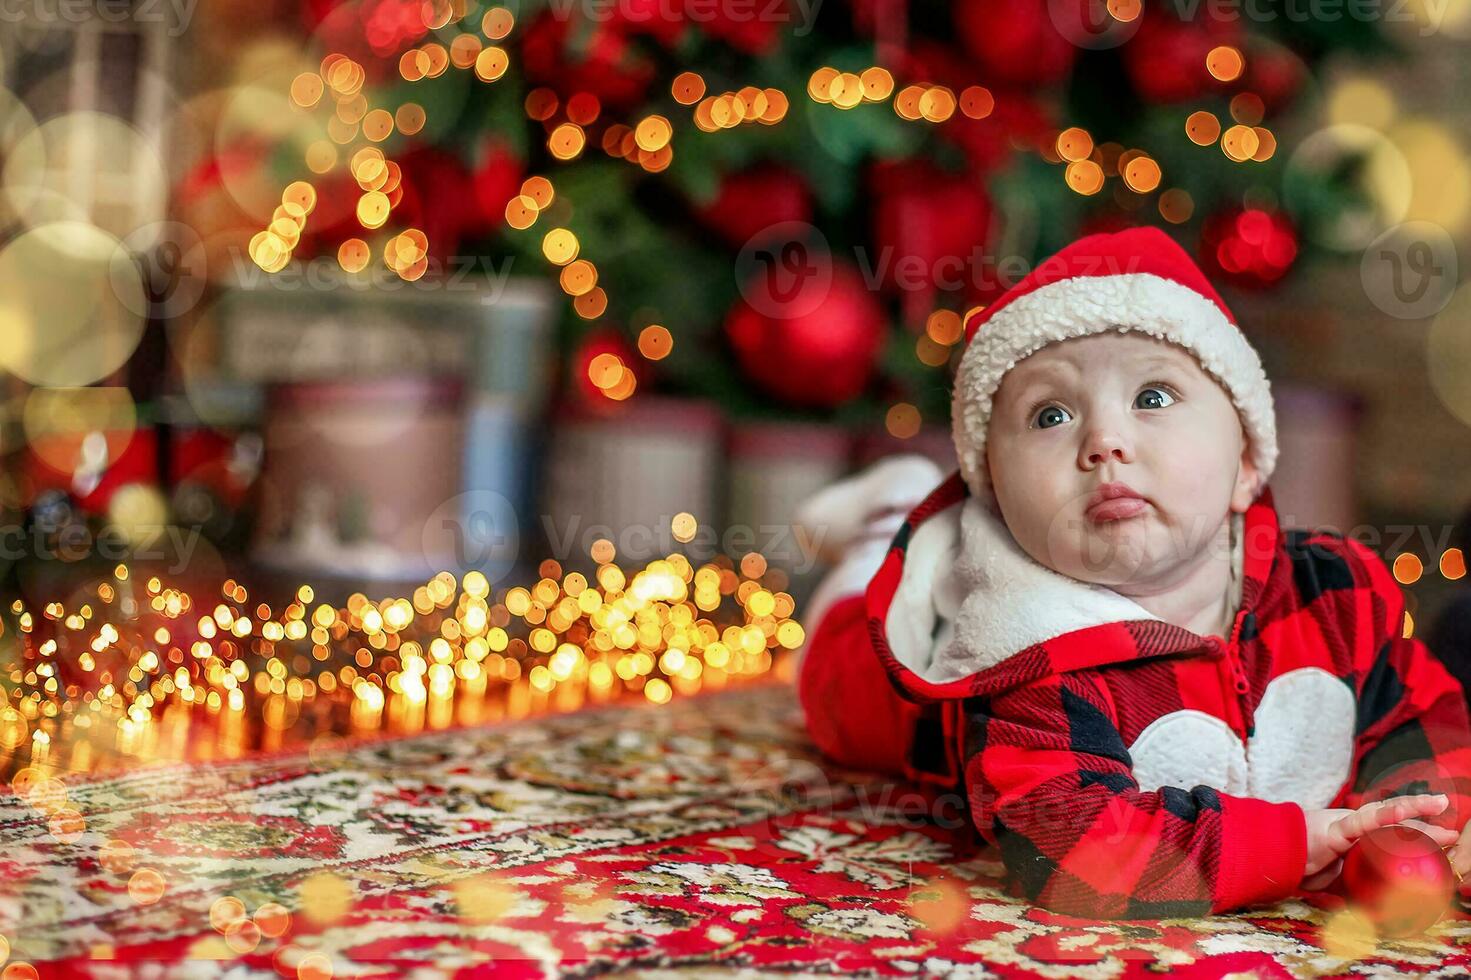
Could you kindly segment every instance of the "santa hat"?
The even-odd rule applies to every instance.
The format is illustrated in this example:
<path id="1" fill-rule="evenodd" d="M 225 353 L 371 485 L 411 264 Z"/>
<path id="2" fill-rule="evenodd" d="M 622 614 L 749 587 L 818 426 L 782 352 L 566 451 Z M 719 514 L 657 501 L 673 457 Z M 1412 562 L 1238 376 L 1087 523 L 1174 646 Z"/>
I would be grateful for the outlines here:
<path id="1" fill-rule="evenodd" d="M 1231 397 L 1248 437 L 1251 457 L 1259 472 L 1258 490 L 1267 483 L 1278 454 L 1273 403 L 1269 383 L 1257 353 L 1240 330 L 1225 303 L 1186 252 L 1164 232 L 1151 226 L 1082 237 L 1039 265 L 992 304 L 972 315 L 965 325 L 966 348 L 959 363 L 953 394 L 952 429 L 962 475 L 974 495 L 994 507 L 984 451 L 993 398 L 1006 372 L 1024 358 L 1053 342 L 1111 331 L 1139 331 L 1187 349 Z"/>

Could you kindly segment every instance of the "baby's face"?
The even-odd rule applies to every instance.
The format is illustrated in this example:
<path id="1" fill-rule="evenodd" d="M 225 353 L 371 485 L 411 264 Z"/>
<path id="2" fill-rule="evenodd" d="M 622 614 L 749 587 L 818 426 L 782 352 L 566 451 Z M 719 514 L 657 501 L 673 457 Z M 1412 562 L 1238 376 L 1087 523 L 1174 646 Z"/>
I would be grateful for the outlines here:
<path id="1" fill-rule="evenodd" d="M 1255 496 L 1257 475 L 1249 459 L 1241 422 L 1225 390 L 1183 349 L 1141 333 L 1112 331 L 1049 345 L 1018 363 L 1005 375 L 994 399 L 986 450 L 992 484 L 1006 524 L 1021 547 L 1040 563 L 1072 578 L 1108 586 L 1158 584 L 1165 588 L 1214 548 L 1223 548 L 1225 523 L 1231 511 L 1244 512 Z M 1093 492 L 1104 483 L 1124 483 L 1145 500 L 1089 510 Z"/>

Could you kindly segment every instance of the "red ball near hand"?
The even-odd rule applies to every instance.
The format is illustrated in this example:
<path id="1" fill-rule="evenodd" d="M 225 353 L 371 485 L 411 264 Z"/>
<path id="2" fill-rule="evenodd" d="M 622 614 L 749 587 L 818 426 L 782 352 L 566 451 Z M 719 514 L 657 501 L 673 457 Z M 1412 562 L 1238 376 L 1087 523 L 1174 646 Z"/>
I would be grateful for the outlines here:
<path id="1" fill-rule="evenodd" d="M 1380 936 L 1394 938 L 1415 935 L 1429 928 L 1449 909 L 1455 889 L 1455 875 L 1444 852 L 1432 838 L 1415 828 L 1402 825 L 1392 825 L 1372 830 L 1358 840 L 1344 858 L 1342 884 L 1348 898 L 1374 925 Z"/>

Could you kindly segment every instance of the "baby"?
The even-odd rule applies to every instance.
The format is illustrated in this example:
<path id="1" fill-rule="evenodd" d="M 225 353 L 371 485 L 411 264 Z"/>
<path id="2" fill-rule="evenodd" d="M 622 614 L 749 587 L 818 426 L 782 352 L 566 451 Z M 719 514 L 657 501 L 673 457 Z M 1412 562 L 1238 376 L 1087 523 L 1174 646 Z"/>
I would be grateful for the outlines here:
<path id="1" fill-rule="evenodd" d="M 1446 848 L 1458 875 L 1471 867 L 1471 727 L 1460 686 L 1417 640 L 1403 637 L 1403 596 L 1381 559 L 1361 544 L 1332 532 L 1282 529 L 1267 485 L 1277 454 L 1273 404 L 1261 363 L 1221 299 L 1182 249 L 1158 229 L 1080 238 L 969 320 L 954 391 L 953 428 L 960 470 L 942 482 L 940 470 L 917 456 L 891 459 L 814 497 L 800 519 L 846 545 L 811 602 L 798 690 L 816 745 L 845 765 L 890 771 L 939 789 L 963 789 L 975 828 L 1000 851 L 1013 893 L 1059 912 L 1101 918 L 1199 915 L 1270 902 L 1333 882 L 1353 841 L 1380 825 L 1410 822 Z"/>

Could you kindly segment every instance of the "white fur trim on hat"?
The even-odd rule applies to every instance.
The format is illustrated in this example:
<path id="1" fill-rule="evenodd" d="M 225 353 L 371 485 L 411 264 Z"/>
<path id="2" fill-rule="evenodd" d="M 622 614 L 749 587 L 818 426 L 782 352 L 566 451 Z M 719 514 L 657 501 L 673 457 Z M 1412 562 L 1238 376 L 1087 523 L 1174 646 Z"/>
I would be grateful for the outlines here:
<path id="1" fill-rule="evenodd" d="M 975 496 L 993 503 L 985 456 L 985 443 L 994 395 L 1005 373 L 1021 360 L 1045 346 L 1058 341 L 1112 331 L 1137 331 L 1176 344 L 1192 353 L 1204 369 L 1223 385 L 1236 407 L 1249 440 L 1252 460 L 1259 472 L 1258 492 L 1272 474 L 1278 451 L 1271 388 L 1255 348 L 1211 299 L 1180 283 L 1147 272 L 1103 276 L 1080 276 L 1053 282 L 1014 299 L 980 326 L 961 358 L 953 391 L 952 430 L 962 476 Z"/>

